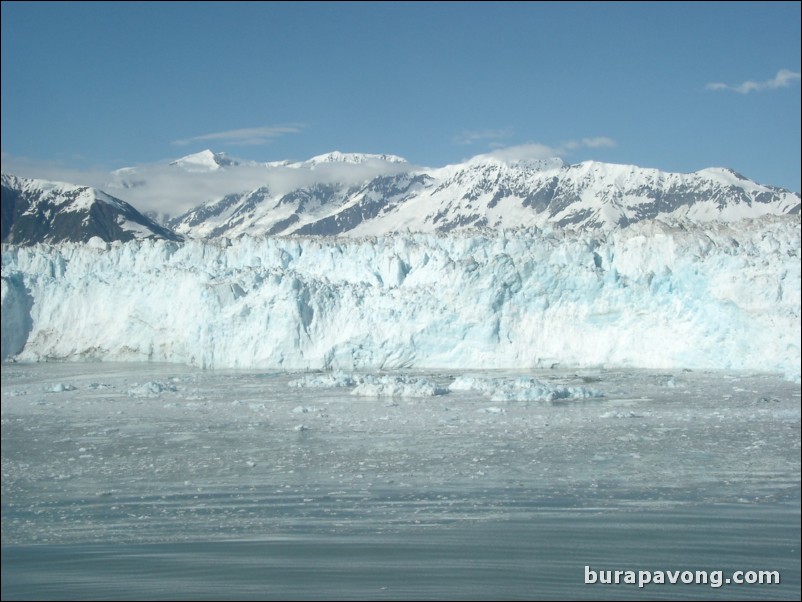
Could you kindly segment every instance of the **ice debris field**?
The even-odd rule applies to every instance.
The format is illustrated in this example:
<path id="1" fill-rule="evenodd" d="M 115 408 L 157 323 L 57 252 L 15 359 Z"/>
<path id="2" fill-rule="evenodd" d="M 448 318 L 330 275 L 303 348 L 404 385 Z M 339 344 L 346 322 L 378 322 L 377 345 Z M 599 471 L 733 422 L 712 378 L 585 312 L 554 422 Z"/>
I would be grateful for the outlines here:
<path id="1" fill-rule="evenodd" d="M 3 543 L 154 542 L 249 537 L 280 533 L 374 533 L 535 516 L 552 508 L 603 511 L 705 504 L 768 505 L 799 503 L 800 387 L 776 375 L 736 372 L 543 369 L 528 376 L 506 372 L 296 373 L 201 369 L 173 364 L 107 363 L 4 364 L 2 400 Z"/>

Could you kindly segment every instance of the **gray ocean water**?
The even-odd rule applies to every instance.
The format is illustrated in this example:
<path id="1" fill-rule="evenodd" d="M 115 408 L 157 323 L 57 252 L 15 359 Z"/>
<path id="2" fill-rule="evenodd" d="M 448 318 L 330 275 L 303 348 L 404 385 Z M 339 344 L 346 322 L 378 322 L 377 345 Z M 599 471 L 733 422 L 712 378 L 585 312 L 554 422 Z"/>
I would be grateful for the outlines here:
<path id="1" fill-rule="evenodd" d="M 746 373 L 556 370 L 528 374 L 556 386 L 592 387 L 605 395 L 593 399 L 545 401 L 495 401 L 479 391 L 461 391 L 433 397 L 354 397 L 347 388 L 290 387 L 297 374 L 199 371 L 181 366 L 142 364 L 22 364 L 2 366 L 2 599 L 800 599 L 800 387 L 773 375 Z M 781 584 L 586 585 L 585 566 L 594 571 L 722 571 L 725 578 L 739 571 L 778 571 Z M 431 373 L 418 376 L 447 387 L 457 373 Z M 501 380 L 518 375 L 492 373 Z"/>

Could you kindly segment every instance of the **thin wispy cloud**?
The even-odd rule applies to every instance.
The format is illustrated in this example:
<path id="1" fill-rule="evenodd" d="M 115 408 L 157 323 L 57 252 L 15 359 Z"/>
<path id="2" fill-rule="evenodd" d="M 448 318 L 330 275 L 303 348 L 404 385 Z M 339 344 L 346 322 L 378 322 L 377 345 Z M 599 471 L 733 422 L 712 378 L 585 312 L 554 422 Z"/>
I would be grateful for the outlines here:
<path id="1" fill-rule="evenodd" d="M 497 148 L 488 153 L 473 158 L 476 159 L 482 159 L 486 157 L 491 157 L 503 161 L 536 160 L 541 160 L 553 158 L 558 156 L 553 148 L 547 145 L 536 143 L 529 143 L 501 148 Z"/>
<path id="2" fill-rule="evenodd" d="M 509 160 L 544 159 L 558 157 L 565 157 L 580 149 L 595 149 L 614 148 L 618 145 L 612 138 L 604 136 L 588 137 L 577 140 L 568 140 L 556 146 L 549 145 L 537 142 L 531 142 L 515 145 L 506 145 L 499 141 L 513 135 L 512 128 L 505 128 L 496 130 L 465 130 L 457 137 L 452 140 L 456 143 L 466 145 L 478 142 L 487 142 L 491 152 L 477 157 L 491 156 L 503 160 Z"/>
<path id="3" fill-rule="evenodd" d="M 197 142 L 216 141 L 236 146 L 250 146 L 267 144 L 284 135 L 300 133 L 306 126 L 302 124 L 291 123 L 282 125 L 238 129 L 201 135 L 173 141 L 173 145 L 182 146 Z"/>
<path id="4" fill-rule="evenodd" d="M 500 129 L 472 130 L 465 130 L 453 138 L 453 143 L 460 145 L 468 145 L 485 141 L 496 141 L 510 138 L 513 134 L 512 128 L 502 128 Z"/>
<path id="5" fill-rule="evenodd" d="M 24 156 L 18 156 L 2 151 L 2 172 L 20 177 L 68 183 L 80 186 L 95 186 L 97 182 L 108 176 L 108 172 L 103 166 L 88 166 L 84 168 L 70 166 L 65 162 L 57 159 L 40 161 Z"/>
<path id="6" fill-rule="evenodd" d="M 73 169 L 54 162 L 39 162 L 3 152 L 2 157 L 2 171 L 22 177 L 36 178 L 96 188 L 131 204 L 142 212 L 152 212 L 158 215 L 177 216 L 205 202 L 217 200 L 229 194 L 244 193 L 266 186 L 273 195 L 281 195 L 297 189 L 319 184 L 339 183 L 348 186 L 359 184 L 379 176 L 392 175 L 416 168 L 408 163 L 393 163 L 376 159 L 370 159 L 358 164 L 334 162 L 314 165 L 268 165 L 255 162 L 241 161 L 231 156 L 235 164 L 211 171 L 196 171 L 167 163 L 144 164 L 110 172 L 102 169 Z"/>
<path id="7" fill-rule="evenodd" d="M 603 148 L 613 148 L 617 145 L 614 140 L 608 137 L 595 137 L 567 141 L 557 146 L 552 146 L 540 143 L 530 143 L 500 148 L 496 148 L 486 155 L 479 155 L 479 157 L 490 156 L 502 160 L 509 161 L 533 159 L 538 160 L 553 158 L 561 158 L 571 155 L 572 151 L 584 148 L 594 149 Z"/>
<path id="8" fill-rule="evenodd" d="M 796 72 L 785 69 L 779 70 L 774 78 L 767 80 L 758 82 L 749 80 L 737 85 L 732 85 L 716 82 L 706 84 L 706 89 L 715 91 L 720 90 L 734 91 L 743 94 L 747 94 L 754 91 L 770 90 L 788 87 L 795 82 L 799 81 L 802 76 L 799 72 Z"/>
<path id="9" fill-rule="evenodd" d="M 568 154 L 568 151 L 583 148 L 589 148 L 593 149 L 600 148 L 612 148 L 616 147 L 615 141 L 608 137 L 594 137 L 592 138 L 584 138 L 578 141 L 570 140 L 562 144 L 556 150 L 561 154 Z"/>

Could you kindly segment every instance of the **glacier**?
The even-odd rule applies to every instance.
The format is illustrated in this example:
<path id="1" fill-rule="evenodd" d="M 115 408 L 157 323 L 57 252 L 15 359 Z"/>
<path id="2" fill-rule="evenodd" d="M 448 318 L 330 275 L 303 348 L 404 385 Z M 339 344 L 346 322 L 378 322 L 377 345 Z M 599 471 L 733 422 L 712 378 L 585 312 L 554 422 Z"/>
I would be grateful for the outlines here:
<path id="1" fill-rule="evenodd" d="M 553 366 L 724 369 L 782 372 L 789 379 L 800 380 L 800 217 L 765 216 L 737 223 L 694 224 L 680 221 L 645 220 L 612 232 L 530 229 L 352 237 L 248 237 L 180 242 L 148 239 L 108 243 L 101 241 L 25 247 L 2 246 L 2 357 L 20 361 L 153 361 L 182 363 L 205 368 L 249 368 L 291 370 L 518 369 Z"/>

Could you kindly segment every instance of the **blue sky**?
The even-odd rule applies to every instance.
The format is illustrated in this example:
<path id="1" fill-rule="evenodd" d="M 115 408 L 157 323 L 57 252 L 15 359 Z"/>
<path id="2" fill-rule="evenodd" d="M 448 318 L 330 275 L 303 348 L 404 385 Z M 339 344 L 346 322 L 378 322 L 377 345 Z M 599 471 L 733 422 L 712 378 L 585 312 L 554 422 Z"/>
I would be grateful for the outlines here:
<path id="1" fill-rule="evenodd" d="M 800 190 L 800 47 L 800 3 L 506 3 L 224 3 L 204 2 L 154 3 L 2 2 L 2 148 L 4 169 L 45 178 L 51 169 L 106 170 L 170 159 L 208 148 L 252 161 L 300 160 L 332 150 L 398 154 L 420 165 L 441 166 L 501 147 L 536 144 L 572 163 L 589 159 L 685 172 L 712 166 L 728 166 L 759 182 Z"/>

